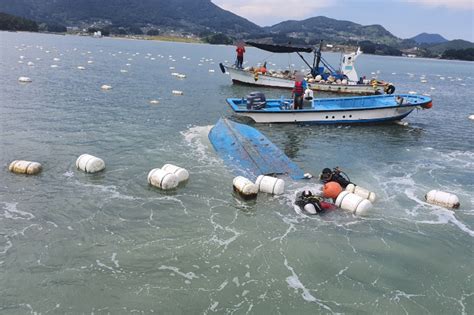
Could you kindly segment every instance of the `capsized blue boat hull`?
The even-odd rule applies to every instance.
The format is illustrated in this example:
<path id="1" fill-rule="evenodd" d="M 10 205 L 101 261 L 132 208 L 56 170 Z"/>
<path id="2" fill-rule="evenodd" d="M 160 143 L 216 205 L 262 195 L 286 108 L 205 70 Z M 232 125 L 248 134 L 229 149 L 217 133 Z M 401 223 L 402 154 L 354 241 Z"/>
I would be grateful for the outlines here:
<path id="1" fill-rule="evenodd" d="M 301 179 L 305 178 L 303 171 L 293 162 L 277 147 L 261 133 L 258 130 L 247 125 L 237 123 L 227 119 L 221 118 L 211 130 L 208 136 L 211 143 L 218 154 L 237 176 L 244 176 L 254 181 L 260 175 L 287 175 L 294 179 Z"/>
<path id="2" fill-rule="evenodd" d="M 292 100 L 288 99 L 277 99 L 267 100 L 265 107 L 259 109 L 251 108 L 247 108 L 247 103 L 246 99 L 229 98 L 227 102 L 232 109 L 236 114 L 248 117 L 259 123 L 305 123 L 330 124 L 373 123 L 391 121 L 402 119 L 408 115 L 416 108 L 430 109 L 432 105 L 432 98 L 425 96 L 400 94 L 398 95 L 384 95 L 357 97 L 331 98 L 317 99 L 305 102 L 305 107 L 301 110 L 295 110 L 291 109 Z"/>

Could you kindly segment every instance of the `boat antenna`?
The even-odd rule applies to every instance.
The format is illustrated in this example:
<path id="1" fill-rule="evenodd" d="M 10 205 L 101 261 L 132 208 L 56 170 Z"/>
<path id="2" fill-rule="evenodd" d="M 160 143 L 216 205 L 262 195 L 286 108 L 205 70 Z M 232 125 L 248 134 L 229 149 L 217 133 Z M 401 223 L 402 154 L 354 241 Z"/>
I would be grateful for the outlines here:
<path id="1" fill-rule="evenodd" d="M 318 73 L 319 71 L 319 67 L 321 60 L 321 53 L 323 42 L 323 40 L 320 40 L 319 47 L 317 50 L 315 49 L 314 53 L 313 65 L 312 74 L 314 78 Z"/>

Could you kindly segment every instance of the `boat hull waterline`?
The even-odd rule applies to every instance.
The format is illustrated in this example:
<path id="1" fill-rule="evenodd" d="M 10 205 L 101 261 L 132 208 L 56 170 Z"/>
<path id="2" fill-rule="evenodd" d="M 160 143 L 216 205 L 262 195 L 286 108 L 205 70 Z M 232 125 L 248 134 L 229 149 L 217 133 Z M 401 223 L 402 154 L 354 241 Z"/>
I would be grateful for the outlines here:
<path id="1" fill-rule="evenodd" d="M 291 100 L 267 100 L 267 105 L 261 109 L 246 109 L 246 99 L 228 98 L 227 102 L 234 112 L 238 115 L 248 117 L 258 123 L 302 123 L 325 124 L 352 124 L 385 122 L 401 120 L 411 113 L 415 108 L 431 108 L 432 104 L 431 98 L 425 96 L 403 95 L 385 95 L 381 96 L 372 96 L 345 98 L 318 99 L 310 102 L 312 106 L 299 110 L 287 109 L 288 105 L 291 104 Z M 401 97 L 408 102 L 400 105 L 396 102 L 396 96 Z"/>

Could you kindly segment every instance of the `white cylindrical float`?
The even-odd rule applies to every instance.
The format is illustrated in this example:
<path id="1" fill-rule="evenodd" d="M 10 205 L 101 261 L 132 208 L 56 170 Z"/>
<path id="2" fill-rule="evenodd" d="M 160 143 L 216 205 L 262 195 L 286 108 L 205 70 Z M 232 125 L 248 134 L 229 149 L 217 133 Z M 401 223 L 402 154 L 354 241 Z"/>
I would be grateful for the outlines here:
<path id="1" fill-rule="evenodd" d="M 147 178 L 149 183 L 150 184 L 161 189 L 166 190 L 173 189 L 177 187 L 179 183 L 178 177 L 174 174 L 159 168 L 155 168 L 150 171 Z"/>
<path id="2" fill-rule="evenodd" d="M 471 114 L 468 118 L 471 120 L 474 120 L 474 114 L 472 116 Z"/>
<path id="3" fill-rule="evenodd" d="M 259 191 L 276 195 L 280 195 L 284 193 L 284 190 L 285 182 L 281 179 L 276 178 L 271 176 L 259 175 L 255 183 L 257 186 Z"/>
<path id="4" fill-rule="evenodd" d="M 40 163 L 36 162 L 21 160 L 16 160 L 12 162 L 11 162 L 9 166 L 9 171 L 18 174 L 35 175 L 41 172 L 42 168 L 42 166 Z"/>
<path id="5" fill-rule="evenodd" d="M 96 173 L 101 171 L 105 169 L 105 162 L 101 159 L 97 157 L 87 154 L 81 154 L 76 161 L 76 167 L 81 170 L 87 173 Z"/>
<path id="6" fill-rule="evenodd" d="M 348 185 L 345 190 L 355 194 L 363 198 L 368 200 L 372 203 L 374 203 L 376 198 L 376 194 L 366 189 L 359 186 L 357 186 L 351 183 L 351 184 Z"/>
<path id="7" fill-rule="evenodd" d="M 239 195 L 245 199 L 252 199 L 257 197 L 258 191 L 258 187 L 253 182 L 246 178 L 242 176 L 238 176 L 233 179 L 233 190 L 239 194 Z"/>
<path id="8" fill-rule="evenodd" d="M 166 164 L 161 168 L 164 170 L 171 173 L 175 174 L 178 178 L 179 182 L 183 182 L 188 180 L 189 178 L 189 172 L 185 169 L 175 165 L 171 164 Z"/>
<path id="9" fill-rule="evenodd" d="M 108 90 L 112 89 L 112 86 L 104 84 L 104 85 L 101 86 L 101 89 L 104 90 Z"/>
<path id="10" fill-rule="evenodd" d="M 28 83 L 32 82 L 32 79 L 28 77 L 22 76 L 18 78 L 18 81 L 22 83 Z"/>
<path id="11" fill-rule="evenodd" d="M 172 94 L 177 95 L 183 95 L 184 93 L 182 91 L 176 90 L 172 90 Z"/>
<path id="12" fill-rule="evenodd" d="M 460 205 L 459 198 L 455 195 L 451 193 L 446 192 L 437 190 L 430 190 L 425 196 L 426 201 L 429 203 L 449 208 L 459 208 Z"/>
<path id="13" fill-rule="evenodd" d="M 365 215 L 372 206 L 372 203 L 368 199 L 364 199 L 361 197 L 348 191 L 344 191 L 339 194 L 336 200 L 335 205 L 340 208 L 344 210 L 349 211 L 357 215 Z"/>

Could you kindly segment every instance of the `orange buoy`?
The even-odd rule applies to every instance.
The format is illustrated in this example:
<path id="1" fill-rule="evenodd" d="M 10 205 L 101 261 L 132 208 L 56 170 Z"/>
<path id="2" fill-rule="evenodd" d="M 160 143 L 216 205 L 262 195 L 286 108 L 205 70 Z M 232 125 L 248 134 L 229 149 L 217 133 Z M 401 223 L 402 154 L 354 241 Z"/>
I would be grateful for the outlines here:
<path id="1" fill-rule="evenodd" d="M 341 193 L 342 189 L 341 185 L 339 183 L 332 181 L 325 184 L 324 183 L 323 190 L 323 196 L 326 198 L 333 198 L 333 199 L 337 198 L 340 193 Z"/>

